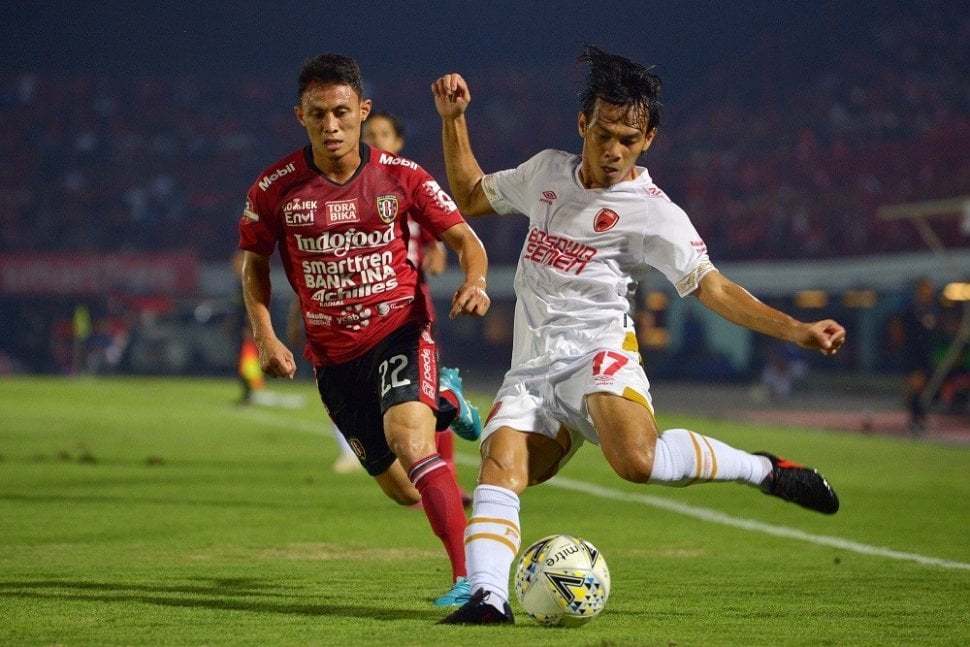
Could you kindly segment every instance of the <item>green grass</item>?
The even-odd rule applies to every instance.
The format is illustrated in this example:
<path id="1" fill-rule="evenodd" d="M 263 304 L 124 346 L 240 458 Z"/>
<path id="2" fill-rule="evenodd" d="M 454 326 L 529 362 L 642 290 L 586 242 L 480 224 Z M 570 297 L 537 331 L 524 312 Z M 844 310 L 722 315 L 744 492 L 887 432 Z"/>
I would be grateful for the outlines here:
<path id="1" fill-rule="evenodd" d="M 523 543 L 558 531 L 591 539 L 607 557 L 614 578 L 605 614 L 580 630 L 544 629 L 531 622 L 513 602 L 520 619 L 514 627 L 447 627 L 434 624 L 444 614 L 429 602 L 446 588 L 450 569 L 422 513 L 393 505 L 365 475 L 336 476 L 328 469 L 337 452 L 311 383 L 270 383 L 274 391 L 305 394 L 306 405 L 295 409 L 235 406 L 236 384 L 229 380 L 3 378 L 0 382 L 0 645 L 566 645 L 573 647 L 704 645 L 970 645 L 970 448 L 813 430 L 786 430 L 660 414 L 663 427 L 687 426 L 746 449 L 767 449 L 821 467 L 839 491 L 844 508 L 832 518 L 814 514 L 729 483 L 680 489 L 634 486 L 613 476 L 595 447 L 585 447 L 556 481 L 523 494 Z M 462 485 L 474 486 L 474 446 L 460 442 Z M 688 515 L 699 509 L 723 514 L 724 523 Z M 751 530 L 726 524 L 745 520 L 764 524 Z M 681 506 L 687 514 L 653 505 L 657 500 Z M 801 532 L 802 536 L 766 534 L 765 528 Z M 606 489 L 597 492 L 573 491 L 591 485 Z M 489 393 L 475 398 L 487 410 Z"/>

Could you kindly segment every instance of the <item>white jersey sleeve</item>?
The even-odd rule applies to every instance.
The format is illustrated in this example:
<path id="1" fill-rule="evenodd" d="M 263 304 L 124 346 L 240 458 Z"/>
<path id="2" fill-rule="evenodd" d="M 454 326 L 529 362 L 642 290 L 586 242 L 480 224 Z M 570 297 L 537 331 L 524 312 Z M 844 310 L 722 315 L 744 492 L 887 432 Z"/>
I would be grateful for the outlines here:
<path id="1" fill-rule="evenodd" d="M 708 257 L 706 245 L 684 211 L 670 200 L 652 183 L 646 191 L 652 195 L 648 201 L 651 214 L 643 240 L 643 258 L 646 263 L 661 272 L 675 288 L 682 298 L 697 289 L 699 282 L 704 275 L 716 269 Z"/>
<path id="2" fill-rule="evenodd" d="M 548 169 L 555 161 L 568 165 L 569 154 L 553 150 L 544 150 L 515 168 L 496 172 L 484 176 L 482 180 L 483 190 L 493 209 L 499 214 L 507 214 L 518 213 L 530 215 L 542 195 L 534 193 L 532 186 L 537 178 L 548 178 Z"/>

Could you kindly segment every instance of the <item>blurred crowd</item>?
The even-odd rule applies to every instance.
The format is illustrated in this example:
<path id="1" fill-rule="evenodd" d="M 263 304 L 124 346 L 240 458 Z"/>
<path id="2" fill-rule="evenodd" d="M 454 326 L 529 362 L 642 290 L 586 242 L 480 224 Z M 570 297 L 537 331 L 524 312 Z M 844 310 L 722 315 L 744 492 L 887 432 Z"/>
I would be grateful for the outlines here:
<path id="1" fill-rule="evenodd" d="M 666 81 L 662 128 L 644 161 L 657 183 L 689 213 L 716 261 L 827 258 L 926 250 L 911 222 L 881 220 L 880 206 L 970 195 L 970 13 L 957 3 L 929 2 L 920 16 L 877 16 L 842 50 L 805 55 L 771 34 L 742 57 L 727 57 L 694 78 L 679 78 L 657 68 Z M 0 258 L 18 253 L 191 252 L 199 261 L 224 267 L 237 245 L 236 227 L 246 191 L 261 169 L 307 141 L 292 112 L 299 59 L 288 73 L 248 75 L 230 69 L 216 78 L 197 72 L 175 76 L 0 70 Z M 578 69 L 567 53 L 555 69 L 527 67 L 470 72 L 475 94 L 472 107 L 476 154 L 486 170 L 508 169 L 548 146 L 577 151 Z M 10 332 L 0 351 L 0 373 L 19 370 L 98 371 L 116 364 L 133 311 L 154 315 L 163 309 L 120 303 L 114 295 L 89 304 L 91 322 L 87 345 L 98 350 L 85 361 L 78 361 L 76 303 L 0 294 L 0 325 Z M 365 91 L 378 109 L 396 114 L 406 126 L 409 155 L 445 184 L 438 121 L 428 84 L 442 70 L 418 70 L 391 78 L 368 68 Z M 492 264 L 515 263 L 525 232 L 525 219 L 484 219 L 471 222 L 487 246 Z M 970 217 L 933 220 L 936 233 L 946 246 L 967 247 Z M 507 318 L 497 314 L 471 333 L 504 349 Z M 777 353 L 772 381 L 784 385 L 792 374 Z M 174 366 L 198 353 L 182 348 L 168 358 Z M 162 350 L 152 350 L 145 355 L 157 363 Z"/>
<path id="2" fill-rule="evenodd" d="M 929 11 L 923 21 L 883 19 L 844 51 L 831 53 L 838 65 L 813 65 L 770 39 L 742 60 L 725 60 L 703 79 L 671 79 L 663 130 L 645 160 L 657 182 L 689 213 L 717 260 L 828 257 L 921 250 L 922 245 L 909 223 L 880 221 L 876 210 L 882 205 L 970 194 L 970 21 L 964 11 L 952 16 Z M 268 161 L 303 144 L 305 137 L 290 110 L 295 92 L 292 77 L 114 76 L 0 72 L 0 251 L 83 251 L 194 250 L 202 260 L 223 261 L 235 247 L 235 225 L 246 189 Z M 560 70 L 496 70 L 492 78 L 476 79 L 475 131 L 490 135 L 475 142 L 481 162 L 491 170 L 515 165 L 543 147 L 575 148 L 576 100 L 569 83 L 574 72 L 567 59 Z M 368 89 L 378 109 L 399 113 L 408 129 L 409 155 L 444 181 L 437 122 L 428 88 L 429 78 L 369 78 Z M 495 262 L 514 262 L 520 245 L 522 222 L 500 227 L 476 226 Z M 966 246 L 967 237 L 956 218 L 941 222 L 943 241 Z"/>

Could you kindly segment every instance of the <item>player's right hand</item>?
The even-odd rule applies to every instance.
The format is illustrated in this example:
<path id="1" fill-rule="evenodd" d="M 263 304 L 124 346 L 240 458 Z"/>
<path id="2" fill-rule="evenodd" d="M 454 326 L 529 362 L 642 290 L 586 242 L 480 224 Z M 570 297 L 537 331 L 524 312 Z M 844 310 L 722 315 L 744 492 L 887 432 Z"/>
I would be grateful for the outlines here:
<path id="1" fill-rule="evenodd" d="M 441 77 L 433 83 L 431 87 L 435 100 L 436 109 L 442 118 L 453 118 L 462 115 L 466 110 L 471 99 L 470 91 L 466 82 L 459 73 L 450 73 Z"/>
<path id="2" fill-rule="evenodd" d="M 449 313 L 450 319 L 454 319 L 460 315 L 465 315 L 475 317 L 483 317 L 487 312 L 491 304 L 491 301 L 483 286 L 484 282 L 480 285 L 476 282 L 466 282 L 455 292 L 452 302 L 452 307 Z"/>
<path id="3" fill-rule="evenodd" d="M 832 319 L 827 319 L 806 324 L 802 324 L 803 330 L 796 343 L 805 348 L 818 350 L 824 355 L 828 356 L 835 355 L 844 343 L 846 338 L 846 330 L 842 325 Z"/>
<path id="4" fill-rule="evenodd" d="M 273 377 L 285 377 L 292 380 L 296 370 L 296 364 L 293 354 L 278 338 L 264 339 L 256 342 L 259 352 L 259 359 L 263 372 Z"/>

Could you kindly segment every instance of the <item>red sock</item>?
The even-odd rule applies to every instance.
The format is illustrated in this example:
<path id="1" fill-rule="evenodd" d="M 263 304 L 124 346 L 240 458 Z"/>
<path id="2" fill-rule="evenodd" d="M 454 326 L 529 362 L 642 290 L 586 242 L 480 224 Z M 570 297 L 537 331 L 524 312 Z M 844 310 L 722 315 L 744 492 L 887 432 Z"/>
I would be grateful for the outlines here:
<path id="1" fill-rule="evenodd" d="M 457 473 L 455 461 L 454 438 L 454 434 L 449 430 L 436 433 L 435 438 L 437 452 L 447 465 L 457 480 Z"/>
<path id="2" fill-rule="evenodd" d="M 414 463 L 409 472 L 409 478 L 421 495 L 424 511 L 434 532 L 442 541 L 451 564 L 453 580 L 466 576 L 464 545 L 464 533 L 466 522 L 457 484 L 451 471 L 443 459 L 437 454 L 432 454 Z"/>

